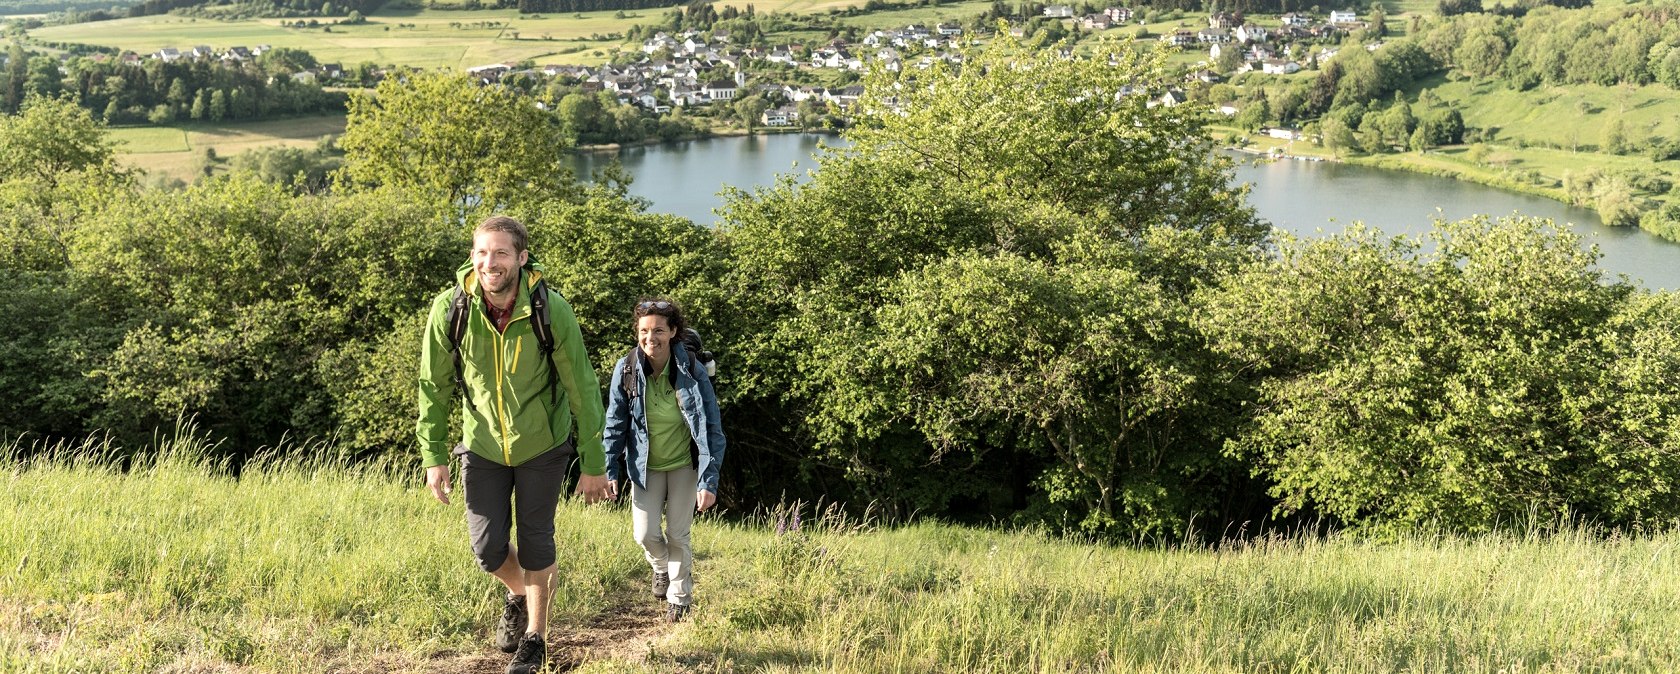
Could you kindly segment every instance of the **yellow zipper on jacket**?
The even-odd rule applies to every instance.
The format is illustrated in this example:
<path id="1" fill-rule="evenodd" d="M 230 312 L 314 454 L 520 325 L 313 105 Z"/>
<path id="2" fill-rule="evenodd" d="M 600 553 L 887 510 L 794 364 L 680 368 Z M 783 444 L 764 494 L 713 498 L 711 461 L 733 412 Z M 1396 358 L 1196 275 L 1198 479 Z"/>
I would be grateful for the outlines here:
<path id="1" fill-rule="evenodd" d="M 506 340 L 501 333 L 494 330 L 494 326 L 492 325 L 492 332 L 495 336 L 494 363 L 496 374 L 496 381 L 498 422 L 501 428 L 501 442 L 504 454 L 504 465 L 511 465 L 511 449 L 509 439 L 510 434 L 508 427 L 503 391 L 506 385 L 503 380 L 502 351 Z"/>
<path id="2" fill-rule="evenodd" d="M 510 365 L 509 374 L 516 374 L 518 362 L 520 361 L 520 356 L 522 352 L 522 336 L 516 338 L 516 346 L 512 364 Z"/>

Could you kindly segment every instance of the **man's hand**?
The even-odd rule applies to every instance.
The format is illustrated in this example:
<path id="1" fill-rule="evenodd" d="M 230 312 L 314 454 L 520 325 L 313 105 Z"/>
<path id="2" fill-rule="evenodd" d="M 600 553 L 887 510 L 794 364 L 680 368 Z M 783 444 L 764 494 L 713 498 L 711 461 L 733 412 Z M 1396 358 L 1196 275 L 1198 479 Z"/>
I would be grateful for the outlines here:
<path id="1" fill-rule="evenodd" d="M 697 490 L 696 501 L 696 507 L 699 512 L 704 512 L 713 506 L 716 501 L 716 496 L 711 492 L 704 489 Z"/>
<path id="2" fill-rule="evenodd" d="M 605 493 L 608 500 L 614 500 L 618 498 L 620 488 L 617 481 L 609 479 L 606 483 Z"/>
<path id="3" fill-rule="evenodd" d="M 575 493 L 583 495 L 585 503 L 594 503 L 609 498 L 609 487 L 610 481 L 603 475 L 595 475 L 581 474 Z"/>
<path id="4" fill-rule="evenodd" d="M 452 488 L 451 483 L 451 469 L 448 463 L 426 468 L 425 472 L 426 484 L 436 499 L 445 505 L 450 503 L 448 496 Z"/>

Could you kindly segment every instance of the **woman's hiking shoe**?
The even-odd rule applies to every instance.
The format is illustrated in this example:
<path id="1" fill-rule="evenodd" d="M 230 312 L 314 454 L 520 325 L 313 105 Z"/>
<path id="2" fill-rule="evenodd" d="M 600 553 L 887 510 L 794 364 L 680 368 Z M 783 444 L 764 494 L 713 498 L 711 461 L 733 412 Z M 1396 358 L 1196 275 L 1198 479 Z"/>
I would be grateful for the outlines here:
<path id="1" fill-rule="evenodd" d="M 518 641 L 517 651 L 506 670 L 506 674 L 535 674 L 545 668 L 546 661 L 546 647 L 543 637 L 537 634 L 528 634 Z"/>
<path id="2" fill-rule="evenodd" d="M 528 619 L 528 611 L 525 597 L 510 594 L 506 598 L 503 612 L 499 622 L 496 638 L 496 646 L 506 653 L 513 653 L 520 647 L 521 637 L 526 634 Z"/>
<path id="3" fill-rule="evenodd" d="M 684 619 L 689 611 L 689 606 L 672 603 L 668 605 L 666 615 L 666 622 L 671 623 L 677 623 Z"/>
<path id="4" fill-rule="evenodd" d="M 665 600 L 670 584 L 669 575 L 665 572 L 654 571 L 652 578 L 652 593 L 655 599 L 660 600 Z"/>

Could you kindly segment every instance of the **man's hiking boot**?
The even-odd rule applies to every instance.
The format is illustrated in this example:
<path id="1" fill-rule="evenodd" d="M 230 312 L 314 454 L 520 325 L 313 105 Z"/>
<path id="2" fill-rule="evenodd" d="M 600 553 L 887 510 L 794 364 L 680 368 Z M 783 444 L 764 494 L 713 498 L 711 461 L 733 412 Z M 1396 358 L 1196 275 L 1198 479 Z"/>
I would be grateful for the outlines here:
<path id="1" fill-rule="evenodd" d="M 506 670 L 506 674 L 535 674 L 545 668 L 546 662 L 546 647 L 543 637 L 537 634 L 528 634 L 518 641 L 517 651 Z"/>
<path id="2" fill-rule="evenodd" d="M 665 572 L 655 571 L 652 576 L 652 593 L 655 599 L 665 601 L 670 584 L 669 574 Z"/>
<path id="3" fill-rule="evenodd" d="M 528 611 L 525 597 L 510 594 L 506 598 L 496 637 L 496 646 L 505 653 L 513 653 L 519 648 L 521 638 L 526 632 L 528 620 Z"/>
<path id="4" fill-rule="evenodd" d="M 689 611 L 689 606 L 672 603 L 668 605 L 666 613 L 666 622 L 671 623 L 676 623 L 682 621 Z"/>

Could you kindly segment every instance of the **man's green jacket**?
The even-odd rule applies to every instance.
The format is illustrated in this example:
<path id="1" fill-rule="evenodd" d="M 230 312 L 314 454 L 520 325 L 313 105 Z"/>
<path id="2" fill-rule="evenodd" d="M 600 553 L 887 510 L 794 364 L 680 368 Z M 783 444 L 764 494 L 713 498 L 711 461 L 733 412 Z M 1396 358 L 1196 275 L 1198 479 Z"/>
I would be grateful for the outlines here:
<path id="1" fill-rule="evenodd" d="M 532 324 L 531 289 L 543 275 L 543 268 L 531 260 L 522 271 L 512 317 L 502 334 L 493 329 L 471 261 L 457 270 L 458 281 L 470 296 L 467 326 L 461 345 L 462 373 L 467 390 L 462 443 L 478 455 L 504 465 L 516 466 L 560 444 L 569 437 L 574 417 L 578 428 L 576 445 L 584 474 L 599 475 L 606 473 L 602 437 L 604 413 L 598 380 L 589 358 L 572 307 L 552 289 L 548 295 L 548 312 L 555 341 L 553 357 L 558 376 L 558 394 L 551 405 L 548 364 L 544 361 Z M 441 292 L 433 301 L 422 344 L 419 372 L 419 416 L 417 431 L 425 468 L 448 463 L 453 443 L 448 439 L 450 404 L 456 393 L 446 322 L 454 288 Z"/>

